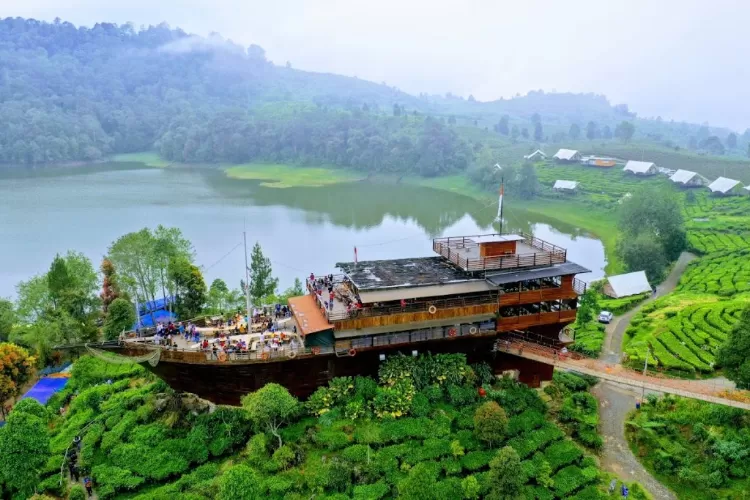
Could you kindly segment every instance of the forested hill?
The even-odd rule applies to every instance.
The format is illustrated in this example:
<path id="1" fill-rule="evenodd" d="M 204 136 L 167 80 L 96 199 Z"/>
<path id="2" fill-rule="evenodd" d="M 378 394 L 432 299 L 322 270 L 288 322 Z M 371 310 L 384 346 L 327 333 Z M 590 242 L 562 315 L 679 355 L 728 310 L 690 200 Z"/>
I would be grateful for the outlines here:
<path id="1" fill-rule="evenodd" d="M 371 166 L 398 170 L 405 161 L 415 166 L 423 156 L 435 172 L 465 168 L 468 155 L 464 143 L 439 122 L 409 115 L 428 106 L 417 98 L 386 86 L 342 76 L 304 72 L 268 63 L 262 48 L 254 45 L 246 49 L 217 38 L 202 39 L 162 25 L 137 31 L 128 25 L 99 24 L 90 29 L 62 22 L 49 23 L 13 18 L 0 21 L 0 117 L 0 161 L 8 163 L 36 163 L 97 159 L 112 153 L 149 150 L 157 147 L 167 159 L 193 161 L 289 160 Z"/>

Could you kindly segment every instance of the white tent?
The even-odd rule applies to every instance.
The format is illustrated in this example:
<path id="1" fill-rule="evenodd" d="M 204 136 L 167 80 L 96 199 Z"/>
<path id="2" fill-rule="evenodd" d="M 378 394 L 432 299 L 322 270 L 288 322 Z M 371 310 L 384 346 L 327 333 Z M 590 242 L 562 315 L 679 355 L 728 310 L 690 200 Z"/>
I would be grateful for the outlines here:
<path id="1" fill-rule="evenodd" d="M 653 162 L 635 161 L 631 161 L 633 160 L 627 162 L 624 168 L 624 171 L 632 173 L 636 175 L 655 175 L 658 171 L 657 167 Z"/>
<path id="2" fill-rule="evenodd" d="M 579 183 L 577 181 L 563 180 L 556 180 L 556 181 L 553 187 L 554 190 L 569 191 L 575 191 L 577 188 Z"/>
<path id="3" fill-rule="evenodd" d="M 723 195 L 739 194 L 743 194 L 742 191 L 743 187 L 740 181 L 722 177 L 720 177 L 708 185 L 708 189 L 712 191 L 712 193 Z"/>
<path id="4" fill-rule="evenodd" d="M 701 175 L 695 172 L 679 169 L 670 177 L 670 180 L 676 184 L 678 184 L 687 187 L 703 186 L 708 184 L 708 180 Z"/>
<path id="5" fill-rule="evenodd" d="M 615 298 L 620 298 L 639 294 L 651 291 L 651 286 L 648 281 L 646 276 L 645 271 L 638 271 L 609 277 L 603 288 L 603 293 L 608 296 Z"/>
<path id="6" fill-rule="evenodd" d="M 533 160 L 539 160 L 546 159 L 546 154 L 542 151 L 538 149 L 537 150 L 530 154 L 524 156 L 524 159 L 535 161 Z"/>
<path id="7" fill-rule="evenodd" d="M 560 149 L 553 157 L 555 159 L 561 161 L 567 161 L 571 162 L 580 160 L 581 156 L 577 150 L 564 149 Z"/>

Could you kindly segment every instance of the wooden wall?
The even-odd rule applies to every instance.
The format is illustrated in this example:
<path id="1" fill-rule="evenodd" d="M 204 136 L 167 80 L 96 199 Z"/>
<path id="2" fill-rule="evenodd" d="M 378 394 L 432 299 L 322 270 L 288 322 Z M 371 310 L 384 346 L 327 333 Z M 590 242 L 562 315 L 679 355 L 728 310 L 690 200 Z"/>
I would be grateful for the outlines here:
<path id="1" fill-rule="evenodd" d="M 334 321 L 335 331 L 362 329 L 366 328 L 387 326 L 462 317 L 479 315 L 494 314 L 498 312 L 498 307 L 497 303 L 491 303 L 485 304 L 461 307 L 438 309 L 435 314 L 431 314 L 427 311 L 415 312 L 409 312 L 379 316 L 366 317 L 362 317 L 338 321 Z"/>
<path id="2" fill-rule="evenodd" d="M 483 243 L 479 245 L 480 257 L 487 257 L 502 256 L 516 253 L 516 241 L 507 241 L 505 242 L 497 242 Z"/>

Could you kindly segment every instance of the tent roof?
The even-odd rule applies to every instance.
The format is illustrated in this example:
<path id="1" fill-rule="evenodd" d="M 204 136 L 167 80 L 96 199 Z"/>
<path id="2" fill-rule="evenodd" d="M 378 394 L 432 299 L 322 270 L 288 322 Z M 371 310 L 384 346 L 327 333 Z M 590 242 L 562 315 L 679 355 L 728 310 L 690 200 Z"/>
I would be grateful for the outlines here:
<path id="1" fill-rule="evenodd" d="M 573 159 L 573 157 L 579 153 L 577 150 L 565 149 L 560 149 L 554 156 L 554 158 L 562 160 L 569 160 Z"/>
<path id="2" fill-rule="evenodd" d="M 727 178 L 723 177 L 719 177 L 711 183 L 708 187 L 712 192 L 726 193 L 730 191 L 738 185 L 741 184 L 740 181 Z"/>
<path id="3" fill-rule="evenodd" d="M 629 171 L 635 173 L 647 173 L 656 166 L 653 162 L 635 161 L 632 160 L 627 162 L 624 168 L 625 171 Z"/>
<path id="4" fill-rule="evenodd" d="M 670 181 L 678 183 L 686 183 L 693 179 L 694 177 L 700 175 L 695 172 L 679 169 L 670 177 Z"/>
<path id="5" fill-rule="evenodd" d="M 546 154 L 542 151 L 538 149 L 533 152 L 525 156 L 526 159 L 529 159 L 535 156 L 540 155 L 545 158 L 546 158 Z"/>
<path id="6" fill-rule="evenodd" d="M 646 276 L 645 271 L 638 271 L 609 277 L 608 282 L 611 288 L 615 298 L 625 297 L 651 291 L 651 287 Z"/>
<path id="7" fill-rule="evenodd" d="M 556 180 L 555 185 L 554 183 L 553 189 L 565 189 L 572 190 L 576 189 L 579 183 L 577 181 L 563 180 Z"/>

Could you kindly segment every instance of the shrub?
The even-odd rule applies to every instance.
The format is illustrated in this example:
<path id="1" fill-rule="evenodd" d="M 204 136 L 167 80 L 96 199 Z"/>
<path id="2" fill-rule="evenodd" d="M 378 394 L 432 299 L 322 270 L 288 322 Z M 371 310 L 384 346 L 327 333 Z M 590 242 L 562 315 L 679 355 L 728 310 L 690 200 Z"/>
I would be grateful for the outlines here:
<path id="1" fill-rule="evenodd" d="M 378 387 L 376 395 L 372 403 L 374 413 L 380 418 L 388 417 L 395 418 L 407 415 L 412 405 L 412 399 L 415 393 L 414 385 L 407 379 L 394 381 L 390 386 L 384 387 Z"/>
<path id="2" fill-rule="evenodd" d="M 71 487 L 70 492 L 68 496 L 68 500 L 86 500 L 87 496 L 84 489 L 81 485 L 76 484 Z"/>
<path id="3" fill-rule="evenodd" d="M 460 460 L 461 464 L 464 469 L 471 471 L 477 471 L 487 466 L 494 456 L 494 452 L 490 451 L 472 451 L 465 454 Z"/>
<path id="4" fill-rule="evenodd" d="M 247 466 L 240 464 L 231 467 L 220 476 L 219 481 L 219 491 L 217 497 L 218 500 L 254 500 L 262 496 L 259 486 L 260 478 L 253 469 Z"/>
<path id="5" fill-rule="evenodd" d="M 341 454 L 341 457 L 353 463 L 358 464 L 367 462 L 368 458 L 372 456 L 373 454 L 370 447 L 366 445 L 361 444 L 358 444 L 347 447 Z"/>
<path id="6" fill-rule="evenodd" d="M 290 446 L 285 444 L 280 447 L 273 453 L 271 462 L 274 464 L 276 470 L 283 470 L 289 467 L 294 461 L 296 457 L 295 453 Z"/>
<path id="7" fill-rule="evenodd" d="M 411 414 L 417 417 L 424 417 L 428 416 L 431 410 L 430 402 L 426 395 L 422 392 L 414 394 L 410 411 Z"/>
<path id="8" fill-rule="evenodd" d="M 144 482 L 143 478 L 132 474 L 130 471 L 115 466 L 103 465 L 98 465 L 92 468 L 92 475 L 96 486 L 97 494 L 101 497 L 106 498 L 113 495 L 118 491 L 134 489 L 139 486 Z"/>
<path id="9" fill-rule="evenodd" d="M 544 452 L 545 458 L 552 470 L 555 471 L 562 467 L 575 462 L 583 455 L 582 451 L 571 442 L 566 440 L 562 440 L 549 446 Z"/>
<path id="10" fill-rule="evenodd" d="M 317 444 L 321 445 L 330 450 L 337 450 L 345 447 L 350 444 L 350 437 L 345 432 L 333 430 L 320 430 L 314 435 L 314 439 Z"/>
<path id="11" fill-rule="evenodd" d="M 409 500 L 437 499 L 436 492 L 434 487 L 438 476 L 438 469 L 434 463 L 419 463 L 410 470 L 408 476 L 398 484 L 399 498 Z"/>
<path id="12" fill-rule="evenodd" d="M 437 482 L 434 486 L 434 494 L 437 499 L 458 499 L 462 498 L 463 494 L 462 481 L 458 478 L 449 478 Z"/>
<path id="13" fill-rule="evenodd" d="M 476 411 L 474 418 L 474 428 L 476 436 L 481 440 L 490 444 L 499 442 L 504 438 L 508 425 L 508 418 L 503 409 L 495 401 L 490 401 L 481 405 Z"/>
<path id="14" fill-rule="evenodd" d="M 461 483 L 463 495 L 463 498 L 467 500 L 473 500 L 478 499 L 480 494 L 481 490 L 479 483 L 475 476 L 469 475 L 464 478 Z"/>
<path id="15" fill-rule="evenodd" d="M 475 388 L 467 386 L 463 386 L 452 384 L 447 384 L 447 392 L 449 401 L 455 406 L 459 407 L 471 404 L 477 399 L 477 392 Z"/>
<path id="16" fill-rule="evenodd" d="M 378 500 L 387 496 L 390 491 L 390 487 L 384 482 L 377 482 L 373 484 L 355 486 L 353 490 L 353 499 L 358 500 Z"/>

